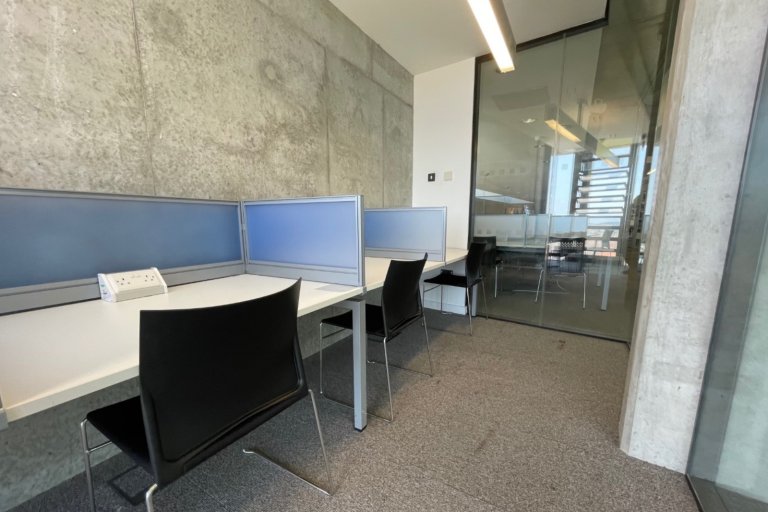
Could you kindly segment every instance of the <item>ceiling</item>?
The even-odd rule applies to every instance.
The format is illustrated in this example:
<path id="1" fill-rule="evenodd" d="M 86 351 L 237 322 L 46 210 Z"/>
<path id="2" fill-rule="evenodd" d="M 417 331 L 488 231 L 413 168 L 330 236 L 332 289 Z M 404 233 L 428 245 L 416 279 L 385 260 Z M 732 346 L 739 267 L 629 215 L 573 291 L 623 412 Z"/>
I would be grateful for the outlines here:
<path id="1" fill-rule="evenodd" d="M 490 62 L 482 65 L 480 78 L 477 186 L 482 189 L 533 201 L 537 190 L 536 178 L 543 155 L 540 149 L 548 146 L 554 155 L 568 155 L 587 150 L 600 158 L 611 155 L 610 150 L 615 149 L 614 155 L 624 153 L 621 148 L 641 141 L 649 127 L 657 65 L 668 0 L 612 0 L 609 26 L 568 38 L 565 42 L 538 46 L 518 54 L 518 70 L 500 75 Z M 558 135 L 545 121 L 556 117 L 564 127 L 581 137 L 582 143 L 573 143 Z"/>
<path id="2" fill-rule="evenodd" d="M 588 150 L 601 158 L 613 159 L 609 148 L 619 148 L 639 141 L 648 128 L 661 39 L 669 0 L 611 0 L 609 27 L 586 32 L 562 42 L 539 46 L 518 54 L 518 71 L 499 75 L 491 62 L 482 68 L 480 83 L 481 93 L 478 105 L 480 120 L 477 186 L 492 193 L 533 200 L 534 188 L 527 192 L 529 182 L 539 174 L 545 147 L 549 147 L 554 155 L 568 155 Z M 490 53 L 466 0 L 330 0 L 370 37 L 414 75 Z M 517 45 L 606 17 L 607 0 L 503 0 Z M 556 134 L 545 122 L 553 117 L 591 143 L 572 143 Z"/>
<path id="3" fill-rule="evenodd" d="M 490 53 L 466 0 L 330 0 L 334 5 L 386 51 L 414 75 L 471 58 Z M 606 0 L 503 0 L 517 45 L 518 44 L 605 17 Z"/>

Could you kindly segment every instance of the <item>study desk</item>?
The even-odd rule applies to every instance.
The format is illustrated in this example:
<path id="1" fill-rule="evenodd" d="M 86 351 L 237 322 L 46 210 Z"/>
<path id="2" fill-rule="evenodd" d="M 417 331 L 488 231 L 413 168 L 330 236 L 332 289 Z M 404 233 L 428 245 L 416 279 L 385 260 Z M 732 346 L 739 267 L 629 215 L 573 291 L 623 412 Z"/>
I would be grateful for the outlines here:
<path id="1" fill-rule="evenodd" d="M 139 365 L 139 311 L 146 310 L 190 308 L 213 306 L 243 301 L 275 293 L 289 286 L 295 280 L 248 274 L 170 287 L 167 294 L 113 303 L 95 300 L 0 316 L 0 389 L 7 420 L 13 421 L 137 376 Z M 366 350 L 365 337 L 365 301 L 361 298 L 364 288 L 303 280 L 301 286 L 298 317 L 334 304 L 352 309 L 355 328 L 353 336 L 355 428 L 361 431 L 367 424 L 367 409 L 365 379 Z"/>
<path id="2" fill-rule="evenodd" d="M 389 263 L 395 258 L 365 257 L 365 290 L 370 291 L 382 287 L 389 267 Z M 426 274 L 440 269 L 447 265 L 458 262 L 465 259 L 468 251 L 464 249 L 447 248 L 446 251 L 446 257 L 445 261 L 433 261 L 427 260 L 422 274 Z"/>

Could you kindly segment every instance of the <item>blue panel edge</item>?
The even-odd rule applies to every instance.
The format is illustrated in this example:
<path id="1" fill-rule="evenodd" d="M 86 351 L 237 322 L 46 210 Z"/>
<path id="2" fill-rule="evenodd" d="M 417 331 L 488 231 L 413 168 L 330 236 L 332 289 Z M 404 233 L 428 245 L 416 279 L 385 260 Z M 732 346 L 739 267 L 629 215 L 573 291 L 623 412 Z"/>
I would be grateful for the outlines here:
<path id="1" fill-rule="evenodd" d="M 439 252 L 434 250 L 428 251 L 424 251 L 424 249 L 410 249 L 404 248 L 398 249 L 376 248 L 371 248 L 365 247 L 365 255 L 370 257 L 417 259 L 423 257 L 424 252 L 428 252 L 428 260 L 433 261 L 445 261 L 446 256 L 447 220 L 447 206 L 440 207 L 413 207 L 391 208 L 369 208 L 364 211 L 381 212 L 398 212 L 421 211 L 440 211 L 442 214 L 442 224 L 441 228 L 443 235 L 441 238 L 442 242 L 442 246 Z M 415 258 L 409 255 L 420 253 Z"/>
<path id="2" fill-rule="evenodd" d="M 359 277 L 357 272 L 347 272 L 318 268 L 312 269 L 282 265 L 273 265 L 266 263 L 249 263 L 246 267 L 246 272 L 251 274 L 290 279 L 297 279 L 301 278 L 308 281 L 312 281 L 356 287 L 363 286 L 360 282 Z"/>
<path id="3" fill-rule="evenodd" d="M 365 279 L 363 237 L 363 228 L 364 197 L 360 195 L 349 195 L 345 196 L 328 196 L 241 201 L 241 224 L 243 228 L 243 243 L 246 265 L 245 269 L 247 273 L 294 279 L 301 278 L 312 281 L 325 282 L 350 286 L 364 286 Z M 357 245 L 357 268 L 349 272 L 341 271 L 337 268 L 318 266 L 314 267 L 306 266 L 293 266 L 282 263 L 275 264 L 265 261 L 251 261 L 248 251 L 247 226 L 245 220 L 247 206 L 265 204 L 303 204 L 311 202 L 348 202 L 354 202 L 356 207 Z"/>
<path id="4" fill-rule="evenodd" d="M 17 288 L 0 290 L 0 315 L 85 301 L 99 299 L 100 291 L 96 277 L 90 279 Z M 209 265 L 197 267 L 188 267 L 173 269 L 159 269 L 167 285 L 172 286 L 244 274 L 244 262 L 234 262 L 220 265 Z"/>
<path id="5" fill-rule="evenodd" d="M 443 262 L 445 261 L 445 252 L 435 251 L 397 249 L 371 248 L 365 248 L 365 256 L 369 257 L 395 259 L 410 260 L 415 260 L 422 259 L 425 253 L 428 255 L 427 260 Z"/>

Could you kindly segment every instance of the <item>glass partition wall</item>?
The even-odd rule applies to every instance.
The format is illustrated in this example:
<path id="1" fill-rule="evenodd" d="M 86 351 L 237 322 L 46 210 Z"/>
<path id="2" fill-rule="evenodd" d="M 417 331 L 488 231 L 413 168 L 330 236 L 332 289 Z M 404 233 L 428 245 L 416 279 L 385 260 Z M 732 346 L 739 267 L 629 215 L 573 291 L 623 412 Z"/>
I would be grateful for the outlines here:
<path id="1" fill-rule="evenodd" d="M 492 59 L 478 59 L 476 79 L 476 140 L 472 236 L 495 239 L 495 258 L 487 258 L 488 314 L 493 317 L 628 341 L 631 337 L 644 252 L 644 238 L 652 211 L 655 183 L 655 139 L 657 115 L 664 73 L 660 72 L 674 9 L 673 1 L 612 0 L 607 24 L 589 31 L 568 35 L 518 52 L 515 72 L 500 75 Z"/>
<path id="2" fill-rule="evenodd" d="M 761 90 L 754 117 L 727 257 L 702 391 L 697 421 L 689 459 L 688 477 L 704 512 L 768 512 L 768 356 L 766 333 L 768 329 L 768 172 L 768 146 L 764 143 L 768 136 L 768 87 L 766 83 L 766 60 L 764 56 Z"/>

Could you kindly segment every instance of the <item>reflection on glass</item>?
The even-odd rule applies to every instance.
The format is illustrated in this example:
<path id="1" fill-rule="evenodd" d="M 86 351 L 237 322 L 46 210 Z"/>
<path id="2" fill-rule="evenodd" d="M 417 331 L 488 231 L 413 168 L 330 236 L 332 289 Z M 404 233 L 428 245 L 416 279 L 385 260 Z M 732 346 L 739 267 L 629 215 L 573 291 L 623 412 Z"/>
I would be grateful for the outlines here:
<path id="1" fill-rule="evenodd" d="M 478 77 L 478 116 L 473 235 L 496 238 L 497 251 L 503 261 L 494 284 L 495 294 L 488 306 L 490 316 L 625 340 L 631 339 L 644 247 L 643 239 L 651 214 L 655 163 L 647 161 L 648 146 L 653 146 L 660 91 L 657 69 L 664 39 L 659 37 L 671 20 L 666 0 L 639 10 L 638 3 L 630 0 L 612 1 L 608 26 L 557 40 L 518 53 L 518 66 L 514 73 L 498 74 L 492 61 L 481 62 Z M 558 239 L 582 239 L 583 273 L 554 272 L 570 265 L 575 255 L 561 251 Z M 497 275 L 495 268 L 486 275 Z"/>
<path id="2" fill-rule="evenodd" d="M 768 506 L 768 344 L 765 336 L 768 329 L 768 205 L 768 175 L 765 171 L 765 163 L 768 159 L 768 147 L 763 143 L 768 135 L 768 87 L 765 75 L 767 62 L 764 58 L 761 90 L 753 123 L 732 232 L 710 349 L 687 474 L 701 506 L 705 512 L 768 512 Z"/>

